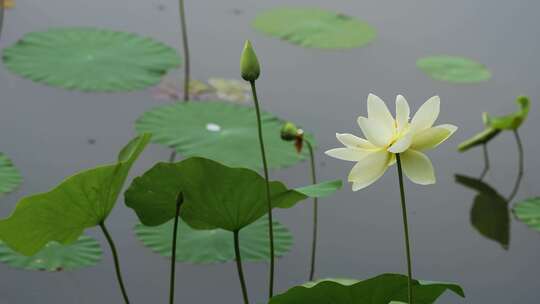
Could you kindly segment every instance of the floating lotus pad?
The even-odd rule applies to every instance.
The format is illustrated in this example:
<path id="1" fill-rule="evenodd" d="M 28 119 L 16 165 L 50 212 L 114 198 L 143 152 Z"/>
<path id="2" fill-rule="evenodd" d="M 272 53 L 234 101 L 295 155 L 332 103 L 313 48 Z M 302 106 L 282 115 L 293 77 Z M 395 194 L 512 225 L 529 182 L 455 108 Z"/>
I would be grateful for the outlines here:
<path id="1" fill-rule="evenodd" d="M 365 22 L 346 15 L 326 10 L 314 8 L 279 8 L 266 11 L 258 15 L 253 23 L 253 27 L 259 31 L 264 33 L 284 40 L 297 45 L 310 48 L 333 49 L 345 49 L 363 46 L 371 41 L 376 37 L 376 33 L 375 29 Z"/>
<path id="2" fill-rule="evenodd" d="M 131 167 L 150 140 L 150 136 L 146 134 L 131 140 L 120 152 L 116 163 L 82 171 L 66 179 L 53 189 L 48 192 L 33 195 L 24 198 L 18 202 L 14 211 L 8 218 L 0 220 L 0 238 L 17 252 L 28 256 L 36 254 L 51 241 L 55 241 L 65 245 L 73 243 L 78 239 L 85 229 L 94 227 L 105 221 L 115 205 Z"/>
<path id="3" fill-rule="evenodd" d="M 163 76 L 169 70 L 180 65 L 180 60 L 176 52 L 173 48 L 149 38 L 139 36 L 135 34 L 94 28 L 57 28 L 42 32 L 35 32 L 29 33 L 12 46 L 4 49 L 3 60 L 8 69 L 21 76 L 43 84 L 70 90 L 105 92 L 128 91 L 141 89 L 158 84 Z"/>
<path id="4" fill-rule="evenodd" d="M 266 180 L 256 172 L 248 169 L 228 167 L 212 160 L 194 157 L 186 159 L 177 163 L 159 163 L 139 177 L 135 178 L 125 194 L 126 205 L 134 210 L 143 224 L 150 226 L 155 226 L 163 224 L 176 216 L 177 197 L 181 192 L 184 198 L 180 212 L 181 218 L 193 228 L 204 230 L 222 229 L 230 231 L 239 231 L 267 214 L 268 208 L 266 198 Z M 270 187 L 273 208 L 290 208 L 299 202 L 309 197 L 321 197 L 330 195 L 341 187 L 341 181 L 326 182 L 302 188 L 290 189 L 280 182 L 272 181 Z"/>
<path id="5" fill-rule="evenodd" d="M 321 304 L 384 304 L 402 302 L 407 303 L 407 277 L 399 274 L 384 274 L 376 277 L 355 283 L 351 280 L 344 281 L 340 278 L 337 282 L 332 280 L 324 280 L 318 283 L 305 286 L 297 286 L 280 295 L 275 296 L 270 300 L 269 304 L 296 304 L 300 303 Z M 464 293 L 462 289 L 459 285 L 450 283 L 422 281 L 413 280 L 413 286 L 414 302 L 417 304 L 433 304 L 445 291 L 451 291 L 464 298 Z"/>
<path id="6" fill-rule="evenodd" d="M 102 251 L 98 242 L 92 238 L 83 235 L 75 242 L 69 245 L 61 245 L 55 242 L 51 242 L 44 246 L 42 250 L 35 255 L 29 257 L 19 254 L 0 241 L 0 262 L 4 263 L 15 268 L 22 269 L 44 271 L 66 271 L 93 266 L 97 264 L 102 259 Z"/>
<path id="7" fill-rule="evenodd" d="M 206 230 L 195 230 L 180 219 L 178 230 L 176 261 L 197 264 L 203 264 L 233 261 L 235 259 L 233 233 L 222 229 Z M 265 261 L 269 259 L 268 223 L 267 218 L 263 217 L 240 231 L 240 248 L 242 259 L 249 261 Z M 136 235 L 143 244 L 162 256 L 170 257 L 172 249 L 171 238 L 172 240 L 173 220 L 162 225 L 153 227 L 137 224 L 135 228 Z M 276 256 L 283 256 L 289 251 L 293 243 L 293 237 L 287 228 L 278 222 L 274 220 L 274 243 Z"/>
<path id="8" fill-rule="evenodd" d="M 7 156 L 0 152 L 0 195 L 3 194 L 8 193 L 12 191 L 18 187 L 22 181 L 22 177 L 11 161 Z"/>
<path id="9" fill-rule="evenodd" d="M 198 156 L 215 160 L 230 166 L 243 167 L 258 169 L 262 168 L 261 154 L 258 138 L 255 109 L 248 107 L 236 105 L 223 102 L 195 102 L 172 104 L 155 108 L 143 114 L 136 122 L 136 128 L 139 133 L 151 133 L 153 141 L 172 147 L 184 157 Z M 279 168 L 289 166 L 304 160 L 307 156 L 308 151 L 298 154 L 292 145 L 280 139 L 280 130 L 284 122 L 268 113 L 262 112 L 261 116 L 268 163 L 270 168 Z M 308 134 L 307 137 L 312 140 L 312 136 Z"/>
<path id="10" fill-rule="evenodd" d="M 532 229 L 537 230 L 535 231 L 540 231 L 540 197 L 536 197 L 534 198 L 530 198 L 516 204 L 513 209 L 514 213 L 518 219 L 527 225 Z"/>
<path id="11" fill-rule="evenodd" d="M 418 68 L 434 79 L 444 81 L 455 83 L 474 83 L 486 81 L 490 79 L 492 75 L 488 68 L 484 65 L 468 58 L 453 56 L 440 55 L 436 56 L 432 56 L 419 59 L 417 63 Z"/>

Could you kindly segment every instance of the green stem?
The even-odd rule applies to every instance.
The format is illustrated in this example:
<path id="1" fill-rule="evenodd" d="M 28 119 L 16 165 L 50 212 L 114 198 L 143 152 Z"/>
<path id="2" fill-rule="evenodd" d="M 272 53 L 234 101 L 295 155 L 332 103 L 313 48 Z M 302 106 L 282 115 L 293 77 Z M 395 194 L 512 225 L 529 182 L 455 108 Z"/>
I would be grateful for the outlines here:
<path id="1" fill-rule="evenodd" d="M 490 169 L 490 163 L 488 151 L 486 142 L 485 144 L 484 142 L 483 146 L 484 164 L 484 168 L 482 173 L 479 179 L 482 180 Z"/>
<path id="2" fill-rule="evenodd" d="M 404 232 L 406 252 L 407 263 L 408 279 L 408 303 L 413 304 L 412 275 L 412 267 L 410 249 L 409 235 L 407 215 L 404 186 L 403 179 L 402 166 L 400 156 L 400 154 L 396 154 L 397 165 L 400 190 L 401 201 L 403 222 L 404 226 Z"/>
<path id="3" fill-rule="evenodd" d="M 181 26 L 182 36 L 182 40 L 184 60 L 184 71 L 183 94 L 183 101 L 186 102 L 189 100 L 190 94 L 190 89 L 189 85 L 190 81 L 190 55 L 187 30 L 187 25 L 185 13 L 185 9 L 184 0 L 179 0 L 179 13 Z M 169 162 L 174 162 L 177 154 L 173 149 L 169 158 Z"/>
<path id="4" fill-rule="evenodd" d="M 173 151 L 172 151 L 170 156 L 169 158 L 169 162 L 172 162 L 170 163 L 174 162 L 177 154 L 175 150 L 174 149 L 173 147 Z"/>
<path id="5" fill-rule="evenodd" d="M 309 281 L 313 281 L 314 279 L 316 259 L 317 238 L 318 230 L 318 198 L 314 197 L 313 200 L 313 224 L 311 256 L 311 264 L 309 277 Z M 312 144 L 307 140 L 305 140 L 306 145 L 308 148 L 310 156 L 311 172 L 312 184 L 317 184 L 316 167 L 314 155 L 314 150 Z"/>
<path id="6" fill-rule="evenodd" d="M 4 20 L 5 8 L 4 9 L 5 4 L 5 0 L 0 0 L 0 41 L 1 39 L 2 33 Z"/>
<path id="7" fill-rule="evenodd" d="M 176 209 L 174 221 L 172 241 L 171 269 L 170 270 L 170 288 L 169 303 L 172 304 L 174 303 L 175 279 L 175 270 L 176 260 L 177 242 L 178 228 L 180 209 L 181 205 L 183 201 L 183 194 L 184 193 L 180 192 L 177 198 L 176 205 Z"/>
<path id="8" fill-rule="evenodd" d="M 263 165 L 266 184 L 266 192 L 268 212 L 268 226 L 270 246 L 270 263 L 269 286 L 269 298 L 273 297 L 274 275 L 275 262 L 274 251 L 273 221 L 272 212 L 272 207 L 270 190 L 269 179 L 268 167 L 266 157 L 263 137 L 261 117 L 259 103 L 255 84 L 255 80 L 250 82 L 256 111 L 258 130 L 258 135 Z"/>
<path id="9" fill-rule="evenodd" d="M 128 304 L 130 303 L 128 297 L 123 281 L 119 263 L 119 260 L 116 248 L 112 238 L 106 227 L 104 222 L 101 222 L 99 225 L 107 240 L 111 250 L 113 257 L 115 266 L 116 274 L 119 286 L 125 303 Z"/>
<path id="10" fill-rule="evenodd" d="M 511 202 L 517 193 L 519 189 L 524 172 L 524 152 L 522 143 L 518 130 L 514 130 L 514 135 L 515 137 L 518 150 L 518 163 L 519 161 L 518 175 L 513 189 L 512 192 L 508 198 L 508 202 Z"/>
<path id="11" fill-rule="evenodd" d="M 183 92 L 184 92 L 183 100 L 188 102 L 189 98 L 189 94 L 190 72 L 190 60 L 189 49 L 187 29 L 187 24 L 186 20 L 185 11 L 184 0 L 179 0 L 179 12 L 181 25 L 182 35 L 183 48 L 184 58 L 184 88 Z"/>
<path id="12" fill-rule="evenodd" d="M 233 232 L 234 236 L 234 246 L 235 250 L 236 262 L 238 273 L 239 278 L 241 286 L 243 299 L 245 304 L 249 304 L 247 289 L 244 276 L 242 264 L 241 257 L 239 242 L 239 231 L 237 230 Z"/>

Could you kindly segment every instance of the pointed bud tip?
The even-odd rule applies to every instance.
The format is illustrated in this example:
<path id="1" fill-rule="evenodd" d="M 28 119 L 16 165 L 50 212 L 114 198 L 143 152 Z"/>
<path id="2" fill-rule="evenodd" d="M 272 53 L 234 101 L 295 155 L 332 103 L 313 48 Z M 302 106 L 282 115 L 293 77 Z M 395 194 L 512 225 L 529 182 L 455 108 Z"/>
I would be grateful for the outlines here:
<path id="1" fill-rule="evenodd" d="M 242 53 L 240 61 L 241 75 L 243 79 L 247 81 L 252 82 L 258 79 L 260 74 L 260 66 L 255 52 L 250 41 L 246 40 Z"/>

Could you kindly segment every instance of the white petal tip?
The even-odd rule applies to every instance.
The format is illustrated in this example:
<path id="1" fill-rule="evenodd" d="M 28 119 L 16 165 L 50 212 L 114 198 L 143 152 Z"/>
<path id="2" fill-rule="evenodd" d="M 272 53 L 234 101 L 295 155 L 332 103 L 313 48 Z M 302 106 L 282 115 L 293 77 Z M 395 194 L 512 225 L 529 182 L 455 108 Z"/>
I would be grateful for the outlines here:
<path id="1" fill-rule="evenodd" d="M 356 192 L 363 189 L 367 187 L 367 185 L 356 185 L 353 181 L 352 187 L 352 191 L 355 192 Z"/>
<path id="2" fill-rule="evenodd" d="M 458 129 L 458 127 L 454 125 L 448 125 L 448 130 L 452 133 L 456 132 Z"/>
<path id="3" fill-rule="evenodd" d="M 432 185 L 436 183 L 436 181 L 434 180 L 430 181 L 421 181 L 421 182 L 419 181 L 413 182 L 419 185 L 427 186 L 428 185 Z"/>
<path id="4" fill-rule="evenodd" d="M 436 95 L 432 97 L 427 101 L 433 102 L 440 103 L 440 97 L 437 95 Z"/>

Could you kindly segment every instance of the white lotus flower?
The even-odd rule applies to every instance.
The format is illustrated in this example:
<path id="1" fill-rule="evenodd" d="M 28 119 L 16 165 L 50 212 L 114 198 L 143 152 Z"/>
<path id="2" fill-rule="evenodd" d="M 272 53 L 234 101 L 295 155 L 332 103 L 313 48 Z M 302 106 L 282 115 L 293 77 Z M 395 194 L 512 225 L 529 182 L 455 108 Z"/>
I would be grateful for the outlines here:
<path id="1" fill-rule="evenodd" d="M 396 116 L 395 120 L 382 99 L 370 93 L 367 100 L 368 108 L 368 117 L 358 117 L 358 123 L 366 139 L 360 138 L 351 134 L 336 134 L 337 139 L 346 147 L 333 149 L 326 151 L 327 155 L 343 160 L 357 162 L 350 172 L 348 179 L 352 184 L 353 192 L 362 189 L 372 184 L 384 174 L 386 169 L 396 163 L 396 154 L 400 155 L 403 171 L 408 178 L 415 183 L 423 185 L 432 184 L 436 181 L 433 167 L 429 158 L 421 152 L 434 148 L 446 140 L 458 129 L 455 125 L 446 124 L 432 127 L 439 114 L 440 108 L 440 98 L 435 96 L 426 101 L 419 109 L 409 123 L 410 109 L 405 98 L 399 94 L 396 98 Z"/>

